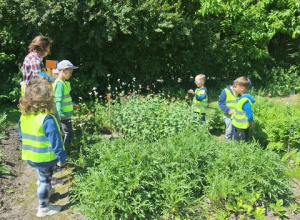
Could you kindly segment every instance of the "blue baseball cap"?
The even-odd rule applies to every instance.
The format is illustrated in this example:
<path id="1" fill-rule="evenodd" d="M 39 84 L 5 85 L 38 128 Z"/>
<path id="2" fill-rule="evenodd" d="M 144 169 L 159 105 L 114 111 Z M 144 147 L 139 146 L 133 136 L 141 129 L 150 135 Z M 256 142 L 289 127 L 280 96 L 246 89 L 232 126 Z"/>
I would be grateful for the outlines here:
<path id="1" fill-rule="evenodd" d="M 49 82 L 54 81 L 57 79 L 53 77 L 51 77 L 45 73 L 44 72 L 40 72 L 36 75 L 38 75 L 47 79 Z"/>

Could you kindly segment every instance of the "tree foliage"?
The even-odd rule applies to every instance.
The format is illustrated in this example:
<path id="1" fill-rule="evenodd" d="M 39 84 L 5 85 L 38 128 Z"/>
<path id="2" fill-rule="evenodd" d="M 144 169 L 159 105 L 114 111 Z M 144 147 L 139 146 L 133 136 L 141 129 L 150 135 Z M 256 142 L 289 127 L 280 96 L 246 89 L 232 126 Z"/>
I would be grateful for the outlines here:
<path id="1" fill-rule="evenodd" d="M 133 77 L 137 77 L 139 82 L 152 82 L 159 78 L 163 78 L 166 83 L 181 77 L 186 85 L 190 76 L 202 72 L 208 76 L 216 79 L 231 80 L 240 75 L 246 75 L 252 78 L 256 85 L 266 85 L 266 80 L 273 72 L 289 72 L 291 67 L 296 71 L 296 77 L 299 77 L 299 66 L 300 4 L 298 0 L 239 0 L 235 1 L 231 0 L 151 0 L 147 1 L 131 0 L 118 1 L 114 0 L 89 1 L 71 0 L 61 1 L 39 0 L 0 0 L 0 74 L 1 80 L 5 82 L 5 86 L 1 88 L 1 98 L 13 99 L 17 97 L 17 89 L 18 83 L 21 79 L 20 68 L 27 51 L 27 46 L 36 35 L 41 34 L 48 36 L 54 41 L 50 56 L 45 58 L 58 60 L 67 59 L 80 66 L 73 80 L 77 95 L 86 94 L 88 90 L 94 86 L 99 87 L 104 92 L 107 85 L 105 78 L 107 74 L 111 74 L 113 79 L 119 79 L 128 80 Z"/>

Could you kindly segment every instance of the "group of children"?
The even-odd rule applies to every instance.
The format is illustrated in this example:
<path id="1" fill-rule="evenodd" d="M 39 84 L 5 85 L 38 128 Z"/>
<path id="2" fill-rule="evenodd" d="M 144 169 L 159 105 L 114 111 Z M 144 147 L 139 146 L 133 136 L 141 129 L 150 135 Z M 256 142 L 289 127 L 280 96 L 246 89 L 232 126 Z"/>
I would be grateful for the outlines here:
<path id="1" fill-rule="evenodd" d="M 233 85 L 227 86 L 222 92 L 219 98 L 218 103 L 221 110 L 225 113 L 223 117 L 225 124 L 225 140 L 227 141 L 233 139 L 239 141 L 247 141 L 250 127 L 255 127 L 255 123 L 253 117 L 252 105 L 255 101 L 248 91 L 252 85 L 250 79 L 246 77 L 242 76 L 233 81 Z M 195 84 L 197 85 L 197 89 L 195 91 L 191 89 L 187 92 L 194 95 L 192 106 L 193 110 L 196 114 L 196 118 L 200 118 L 201 121 L 205 121 L 206 110 L 208 106 L 208 101 L 207 88 L 205 87 L 206 75 L 200 74 L 195 77 Z"/>
<path id="2" fill-rule="evenodd" d="M 69 147 L 73 132 L 71 118 L 73 114 L 73 110 L 79 107 L 73 104 L 72 99 L 70 95 L 71 87 L 68 81 L 71 77 L 74 69 L 79 68 L 73 65 L 69 60 L 63 60 L 57 64 L 57 68 L 56 77 L 51 77 L 44 72 L 45 69 L 42 60 L 46 56 L 50 53 L 51 40 L 44 36 L 37 36 L 31 43 L 28 48 L 30 53 L 25 57 L 22 68 L 23 76 L 23 81 L 21 84 L 21 96 L 19 106 L 21 113 L 21 117 L 19 121 L 19 131 L 22 142 L 22 159 L 28 161 L 29 165 L 37 169 L 38 177 L 38 184 L 37 195 L 39 203 L 37 217 L 43 217 L 56 214 L 63 208 L 58 205 L 53 205 L 49 204 L 49 198 L 52 191 L 53 194 L 52 182 L 52 177 L 55 167 L 61 167 L 65 166 L 66 158 L 66 151 Z"/>
<path id="3" fill-rule="evenodd" d="M 42 71 L 45 69 L 41 60 L 50 53 L 51 40 L 43 36 L 37 36 L 29 46 L 29 53 L 25 58 L 22 68 L 23 76 L 23 82 L 21 85 L 21 95 L 19 107 L 22 114 L 19 123 L 19 130 L 22 141 L 22 159 L 28 161 L 29 165 L 37 169 L 39 179 L 38 184 L 37 195 L 39 203 L 37 217 L 43 217 L 58 213 L 62 207 L 57 205 L 50 205 L 49 200 L 50 192 L 52 188 L 51 181 L 55 165 L 61 167 L 65 165 L 66 159 L 66 153 L 65 148 L 69 147 L 70 141 L 73 135 L 72 123 L 71 119 L 73 112 L 79 106 L 73 105 L 72 99 L 70 95 L 71 87 L 68 81 L 72 75 L 74 69 L 78 69 L 69 60 L 63 60 L 57 64 L 57 77 L 51 77 Z M 238 141 L 247 141 L 249 128 L 250 126 L 254 127 L 252 107 L 254 100 L 248 92 L 251 83 L 249 79 L 245 77 L 239 77 L 234 81 L 233 85 L 229 86 L 222 91 L 219 100 L 219 106 L 225 112 L 224 117 L 226 128 L 225 135 L 225 139 L 229 140 L 233 138 Z M 195 118 L 199 118 L 201 122 L 205 121 L 206 111 L 208 107 L 208 99 L 207 88 L 205 87 L 206 75 L 200 74 L 195 77 L 195 83 L 198 87 L 195 91 L 191 89 L 187 92 L 194 95 L 192 107 L 195 114 Z"/>

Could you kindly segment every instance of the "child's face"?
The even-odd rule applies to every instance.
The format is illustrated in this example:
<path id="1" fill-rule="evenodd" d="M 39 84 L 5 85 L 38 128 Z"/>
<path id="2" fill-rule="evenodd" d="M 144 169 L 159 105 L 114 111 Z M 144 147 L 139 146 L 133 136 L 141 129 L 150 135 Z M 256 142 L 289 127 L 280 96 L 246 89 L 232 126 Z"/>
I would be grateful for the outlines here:
<path id="1" fill-rule="evenodd" d="M 246 91 L 244 86 L 240 85 L 235 83 L 233 86 L 233 91 L 237 94 L 244 94 L 245 92 Z"/>
<path id="2" fill-rule="evenodd" d="M 65 80 L 67 80 L 71 78 L 73 71 L 73 69 L 64 69 L 63 76 Z"/>
<path id="3" fill-rule="evenodd" d="M 195 83 L 197 86 L 198 87 L 202 87 L 204 84 L 204 80 L 198 77 L 195 77 Z"/>

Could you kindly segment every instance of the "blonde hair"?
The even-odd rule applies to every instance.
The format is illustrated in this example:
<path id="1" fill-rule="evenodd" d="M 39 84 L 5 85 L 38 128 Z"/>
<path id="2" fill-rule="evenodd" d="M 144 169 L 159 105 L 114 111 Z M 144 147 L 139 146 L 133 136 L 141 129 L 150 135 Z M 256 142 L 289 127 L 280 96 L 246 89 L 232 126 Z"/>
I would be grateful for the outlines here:
<path id="1" fill-rule="evenodd" d="M 36 114 L 40 112 L 42 113 L 51 114 L 53 111 L 54 105 L 54 101 L 53 94 L 51 86 L 47 80 L 43 78 L 38 76 L 34 76 L 30 81 L 30 83 L 26 86 L 26 90 L 25 95 L 20 98 L 18 107 L 23 115 Z"/>
<path id="2" fill-rule="evenodd" d="M 246 76 L 242 76 L 238 78 L 234 81 L 234 85 L 238 85 L 243 86 L 248 90 L 250 86 L 250 82 L 249 78 L 245 77 Z"/>
<path id="3" fill-rule="evenodd" d="M 206 79 L 206 76 L 203 74 L 199 74 L 197 75 L 196 75 L 195 79 L 198 78 L 199 78 L 200 81 L 204 81 L 205 83 Z"/>

